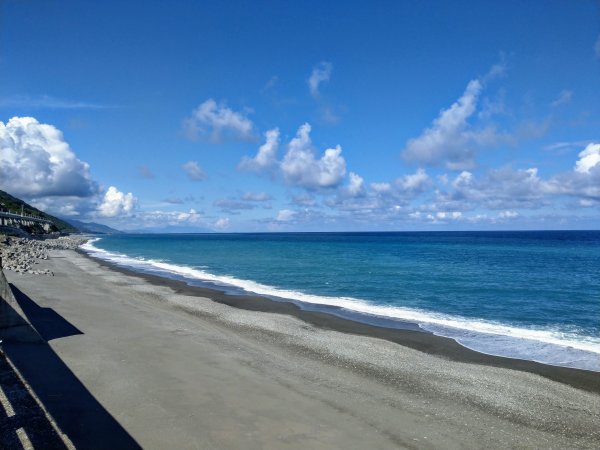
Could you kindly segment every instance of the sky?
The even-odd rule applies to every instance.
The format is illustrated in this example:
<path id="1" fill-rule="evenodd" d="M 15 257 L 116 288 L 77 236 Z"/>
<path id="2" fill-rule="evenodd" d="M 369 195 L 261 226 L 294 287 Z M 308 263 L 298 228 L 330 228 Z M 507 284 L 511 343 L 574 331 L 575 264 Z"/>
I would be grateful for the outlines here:
<path id="1" fill-rule="evenodd" d="M 122 230 L 178 232 L 365 231 L 546 229 L 599 229 L 600 208 L 600 3 L 596 1 L 311 1 L 104 1 L 100 2 L 0 0 L 0 188 L 60 217 L 102 223 Z"/>

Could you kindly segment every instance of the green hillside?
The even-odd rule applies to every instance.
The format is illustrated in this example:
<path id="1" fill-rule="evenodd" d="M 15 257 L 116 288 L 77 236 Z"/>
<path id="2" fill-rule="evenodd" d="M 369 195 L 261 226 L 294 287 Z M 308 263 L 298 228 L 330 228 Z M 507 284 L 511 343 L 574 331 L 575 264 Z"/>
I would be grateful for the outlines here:
<path id="1" fill-rule="evenodd" d="M 52 221 L 56 229 L 52 231 L 58 231 L 66 233 L 76 233 L 80 231 L 73 226 L 64 221 L 42 211 L 11 195 L 4 191 L 0 190 L 0 205 L 6 210 L 17 213 L 21 213 L 22 207 L 24 213 Z"/>

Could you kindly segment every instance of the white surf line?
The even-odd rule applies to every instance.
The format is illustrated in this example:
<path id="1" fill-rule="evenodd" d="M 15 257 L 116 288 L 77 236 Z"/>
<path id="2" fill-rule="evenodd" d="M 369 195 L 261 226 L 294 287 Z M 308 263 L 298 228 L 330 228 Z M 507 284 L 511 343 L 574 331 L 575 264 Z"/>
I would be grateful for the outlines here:
<path id="1" fill-rule="evenodd" d="M 6 354 L 4 353 L 5 359 L 29 394 L 32 397 L 44 414 L 46 418 L 59 437 L 64 443 L 68 450 L 76 450 L 76 448 L 67 435 L 63 433 L 37 396 L 13 363 L 10 360 Z M 28 437 L 23 428 L 18 428 L 17 433 L 24 448 L 31 449 L 35 448 L 31 444 Z M 24 442 L 19 434 L 20 429 L 30 447 L 25 447 Z"/>
<path id="2" fill-rule="evenodd" d="M 0 402 L 2 405 L 6 413 L 7 417 L 11 417 L 15 416 L 15 413 L 13 408 L 10 402 L 4 392 L 1 386 L 0 387 Z"/>
<path id="3" fill-rule="evenodd" d="M 23 427 L 16 429 L 16 433 L 18 438 L 21 443 L 23 449 L 26 450 L 34 450 L 34 448 L 24 428 Z"/>
<path id="4" fill-rule="evenodd" d="M 214 284 L 226 286 L 232 286 L 243 291 L 273 298 L 287 300 L 300 305 L 317 305 L 345 309 L 353 313 L 364 314 L 368 316 L 416 323 L 426 329 L 429 325 L 442 327 L 448 329 L 527 340 L 594 353 L 600 353 L 600 347 L 594 342 L 578 341 L 573 338 L 561 339 L 551 330 L 541 330 L 522 328 L 484 320 L 479 320 L 458 316 L 450 316 L 402 307 L 375 305 L 365 300 L 351 297 L 335 297 L 314 295 L 292 290 L 274 287 L 250 280 L 240 279 L 227 275 L 216 275 L 201 269 L 152 259 L 138 259 L 127 255 L 104 250 L 93 245 L 102 238 L 94 238 L 79 247 L 92 257 L 131 270 L 144 272 L 148 270 L 155 275 L 173 274 L 186 280 L 197 280 Z M 454 334 L 447 331 L 435 332 L 433 333 L 457 340 Z"/>

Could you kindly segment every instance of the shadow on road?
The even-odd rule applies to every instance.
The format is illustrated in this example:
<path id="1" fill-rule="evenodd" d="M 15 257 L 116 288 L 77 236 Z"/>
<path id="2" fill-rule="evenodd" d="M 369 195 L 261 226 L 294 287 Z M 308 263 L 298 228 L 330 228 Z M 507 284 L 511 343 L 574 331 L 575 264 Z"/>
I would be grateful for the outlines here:
<path id="1" fill-rule="evenodd" d="M 11 284 L 12 291 L 19 305 L 33 326 L 46 342 L 36 343 L 6 342 L 2 344 L 4 352 L 29 385 L 63 433 L 67 435 L 76 448 L 101 448 L 132 449 L 141 447 L 98 401 L 93 396 L 47 343 L 47 341 L 61 337 L 84 334 L 51 308 L 42 308 L 15 286 Z"/>

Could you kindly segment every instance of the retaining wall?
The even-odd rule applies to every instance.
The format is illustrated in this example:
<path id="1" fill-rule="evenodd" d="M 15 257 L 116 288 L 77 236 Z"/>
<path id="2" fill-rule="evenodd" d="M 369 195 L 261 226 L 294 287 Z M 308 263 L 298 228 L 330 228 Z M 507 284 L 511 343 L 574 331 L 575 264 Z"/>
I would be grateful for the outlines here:
<path id="1" fill-rule="evenodd" d="M 9 284 L 0 265 L 0 340 L 7 342 L 38 342 L 42 340 L 29 321 L 16 300 Z"/>

